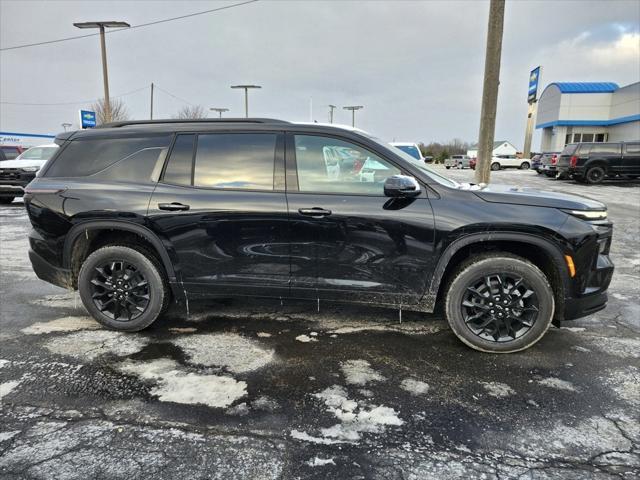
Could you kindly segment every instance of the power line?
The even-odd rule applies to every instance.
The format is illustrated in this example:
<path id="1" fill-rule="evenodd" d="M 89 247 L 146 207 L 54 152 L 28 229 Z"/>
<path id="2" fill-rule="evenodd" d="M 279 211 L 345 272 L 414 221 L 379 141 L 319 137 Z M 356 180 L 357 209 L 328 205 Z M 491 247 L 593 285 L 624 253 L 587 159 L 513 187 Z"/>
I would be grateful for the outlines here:
<path id="1" fill-rule="evenodd" d="M 49 103 L 32 103 L 12 102 L 0 101 L 0 104 L 10 105 L 31 106 L 54 106 L 75 105 L 86 104 L 95 102 L 101 99 L 91 99 L 89 100 L 84 100 L 71 102 Z M 133 94 L 143 90 L 149 89 L 151 86 L 146 86 L 118 95 L 110 97 L 113 98 L 118 98 Z"/>
<path id="2" fill-rule="evenodd" d="M 190 14 L 160 20 L 132 26 L 128 28 L 115 29 L 104 32 L 109 34 L 125 30 L 130 30 L 168 22 L 211 13 L 249 4 L 260 0 L 247 0 L 247 1 L 207 10 Z M 99 33 L 92 33 L 59 39 L 15 46 L 10 47 L 0 48 L 0 51 L 6 51 L 57 43 L 99 35 Z"/>
<path id="3" fill-rule="evenodd" d="M 190 102 L 171 93 L 155 84 L 155 88 L 172 97 L 175 99 L 187 104 L 191 106 L 196 106 L 196 105 Z"/>

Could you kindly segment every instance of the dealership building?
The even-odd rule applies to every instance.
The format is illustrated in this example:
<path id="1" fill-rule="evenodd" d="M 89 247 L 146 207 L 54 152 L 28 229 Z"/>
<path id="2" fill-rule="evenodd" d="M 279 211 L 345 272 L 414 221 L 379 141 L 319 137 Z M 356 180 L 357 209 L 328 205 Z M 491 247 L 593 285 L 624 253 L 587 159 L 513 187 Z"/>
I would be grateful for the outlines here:
<path id="1" fill-rule="evenodd" d="M 548 85 L 540 96 L 537 111 L 536 128 L 542 129 L 541 144 L 540 150 L 544 152 L 561 151 L 567 143 L 586 142 L 627 141 L 640 139 L 640 82 L 621 87 L 612 82 L 556 82 Z"/>

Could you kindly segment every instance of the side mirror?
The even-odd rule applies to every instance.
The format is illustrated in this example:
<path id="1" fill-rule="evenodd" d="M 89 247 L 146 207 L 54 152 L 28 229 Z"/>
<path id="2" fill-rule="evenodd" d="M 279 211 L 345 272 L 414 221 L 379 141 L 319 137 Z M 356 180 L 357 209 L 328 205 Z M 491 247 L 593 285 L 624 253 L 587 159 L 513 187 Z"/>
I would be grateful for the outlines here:
<path id="1" fill-rule="evenodd" d="M 414 177 L 401 175 L 395 175 L 387 178 L 384 184 L 384 195 L 390 197 L 417 197 L 421 192 L 420 185 Z"/>

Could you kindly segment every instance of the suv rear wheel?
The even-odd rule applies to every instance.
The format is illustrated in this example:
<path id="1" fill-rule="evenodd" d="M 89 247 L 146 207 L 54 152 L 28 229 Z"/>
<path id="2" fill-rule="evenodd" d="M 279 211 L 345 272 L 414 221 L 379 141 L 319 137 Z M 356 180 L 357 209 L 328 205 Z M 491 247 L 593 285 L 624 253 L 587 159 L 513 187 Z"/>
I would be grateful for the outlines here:
<path id="1" fill-rule="evenodd" d="M 520 166 L 520 169 L 526 170 L 530 168 L 530 163 L 528 162 L 522 162 Z"/>
<path id="2" fill-rule="evenodd" d="M 169 296 L 168 285 L 162 267 L 152 254 L 141 248 L 118 245 L 111 245 L 95 250 L 83 263 L 78 276 L 78 287 L 82 302 L 92 316 L 103 325 L 111 329 L 126 331 L 139 331 L 151 325 L 168 306 Z"/>
<path id="3" fill-rule="evenodd" d="M 510 353 L 523 350 L 535 344 L 545 333 L 551 324 L 555 306 L 553 293 L 547 278 L 541 270 L 525 259 L 506 253 L 494 253 L 475 258 L 461 265 L 454 275 L 448 290 L 445 303 L 446 314 L 449 324 L 456 335 L 463 343 L 479 351 L 494 353 Z"/>
<path id="4" fill-rule="evenodd" d="M 491 169 L 492 171 L 496 171 L 500 170 L 501 166 L 500 163 L 496 162 L 495 162 L 491 164 Z"/>
<path id="5" fill-rule="evenodd" d="M 602 182 L 605 177 L 606 173 L 604 168 L 600 166 L 593 166 L 588 169 L 585 174 L 584 178 L 588 184 L 597 184 Z"/>

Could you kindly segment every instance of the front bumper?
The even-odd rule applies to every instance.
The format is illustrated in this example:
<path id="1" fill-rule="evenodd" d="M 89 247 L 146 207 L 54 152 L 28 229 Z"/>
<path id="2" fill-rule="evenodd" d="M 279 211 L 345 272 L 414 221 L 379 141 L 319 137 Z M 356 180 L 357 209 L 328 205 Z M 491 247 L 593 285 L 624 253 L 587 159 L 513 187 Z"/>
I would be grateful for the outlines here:
<path id="1" fill-rule="evenodd" d="M 24 188 L 36 177 L 35 173 L 25 173 L 5 174 L 6 168 L 0 175 L 0 196 L 22 196 L 24 193 Z"/>

